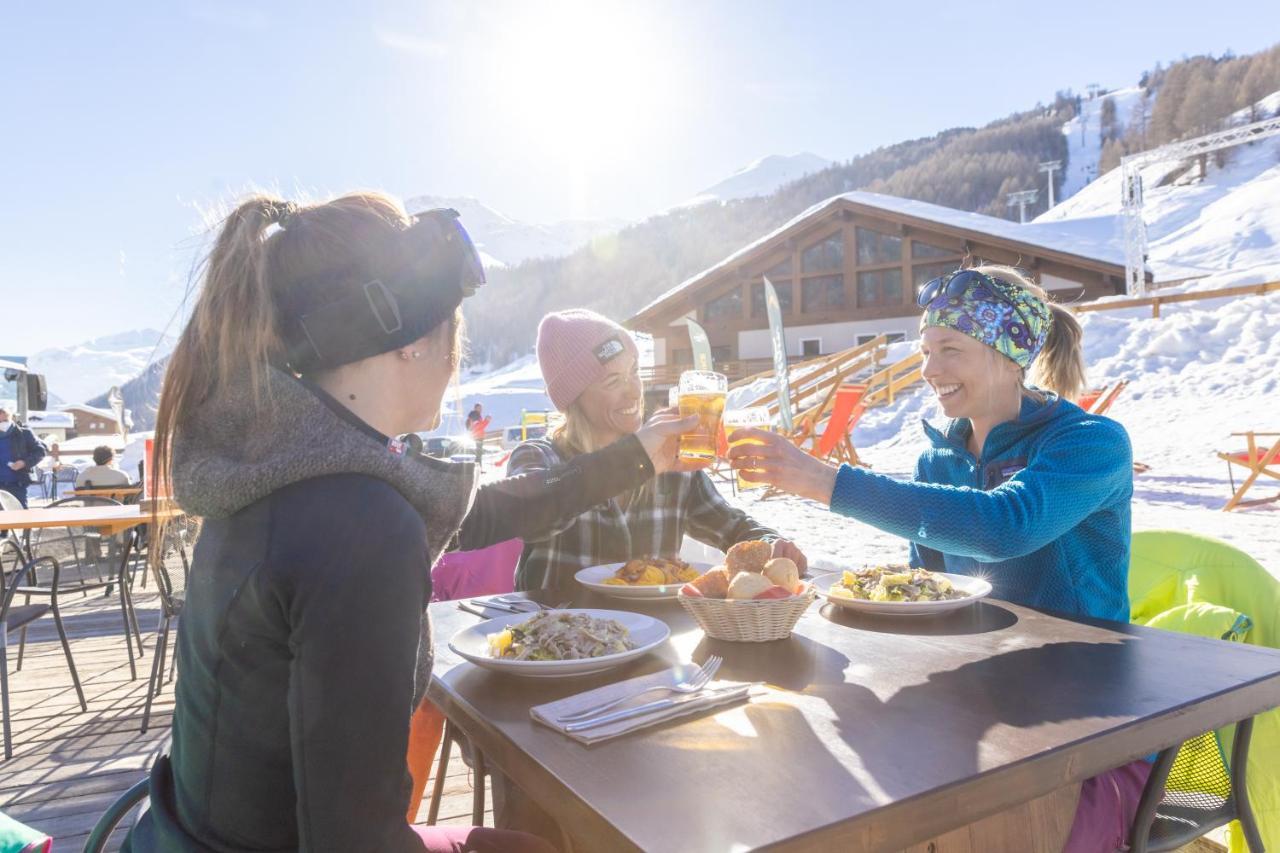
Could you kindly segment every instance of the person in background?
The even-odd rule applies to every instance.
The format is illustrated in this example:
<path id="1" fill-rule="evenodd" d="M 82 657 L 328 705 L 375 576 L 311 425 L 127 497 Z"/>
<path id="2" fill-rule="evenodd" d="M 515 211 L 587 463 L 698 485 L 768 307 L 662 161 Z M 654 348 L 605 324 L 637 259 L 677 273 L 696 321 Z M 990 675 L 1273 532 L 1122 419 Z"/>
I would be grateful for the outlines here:
<path id="1" fill-rule="evenodd" d="M 109 446 L 101 445 L 93 450 L 94 465 L 86 468 L 78 474 L 75 485 L 76 489 L 106 488 L 128 486 L 130 482 L 128 475 L 117 467 L 114 463 L 115 453 Z"/>
<path id="2" fill-rule="evenodd" d="M 36 467 L 46 455 L 48 449 L 28 428 L 15 422 L 5 408 L 0 408 L 0 489 L 14 496 L 23 506 L 27 507 L 27 489 L 36 474 Z"/>
<path id="3" fill-rule="evenodd" d="M 475 461 L 478 470 L 482 468 L 483 444 L 486 430 L 492 419 L 483 415 L 482 406 L 478 401 L 469 413 L 466 420 L 466 428 L 475 442 Z"/>
<path id="4" fill-rule="evenodd" d="M 1016 270 L 1002 266 L 955 271 L 925 284 L 920 293 L 922 374 L 949 420 L 939 428 L 924 424 L 929 446 L 919 457 L 913 480 L 906 482 L 846 464 L 837 468 L 804 452 L 776 434 L 741 429 L 728 437 L 760 441 L 732 448 L 729 458 L 745 479 L 765 482 L 829 506 L 832 511 L 907 539 L 912 567 L 989 578 L 997 598 L 1077 616 L 1129 622 L 1128 573 L 1131 531 L 1132 453 L 1126 429 L 1114 420 L 1086 413 L 1071 401 L 1085 384 L 1080 327 L 1070 312 L 1050 302 L 1042 289 Z M 1065 853 L 1122 849 L 1151 767 L 1140 759 L 1085 781 Z"/>

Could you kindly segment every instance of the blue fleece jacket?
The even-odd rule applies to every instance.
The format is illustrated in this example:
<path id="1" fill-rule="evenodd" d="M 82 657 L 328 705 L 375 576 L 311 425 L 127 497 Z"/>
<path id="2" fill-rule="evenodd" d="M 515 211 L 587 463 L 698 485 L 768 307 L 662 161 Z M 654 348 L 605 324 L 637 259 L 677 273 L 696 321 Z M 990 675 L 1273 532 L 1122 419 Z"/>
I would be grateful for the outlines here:
<path id="1" fill-rule="evenodd" d="M 965 419 L 950 421 L 942 432 L 925 422 L 924 428 L 932 446 L 918 458 L 914 482 L 905 482 L 846 465 L 838 472 L 831 509 L 911 541 L 911 564 L 928 569 L 987 577 L 997 598 L 1065 613 L 1128 622 L 1127 577 L 1131 531 L 1132 455 L 1128 435 L 1120 424 L 1051 395 L 1042 403 L 1025 396 L 1019 418 L 996 426 L 989 434 L 978 460 L 965 447 L 972 425 Z"/>

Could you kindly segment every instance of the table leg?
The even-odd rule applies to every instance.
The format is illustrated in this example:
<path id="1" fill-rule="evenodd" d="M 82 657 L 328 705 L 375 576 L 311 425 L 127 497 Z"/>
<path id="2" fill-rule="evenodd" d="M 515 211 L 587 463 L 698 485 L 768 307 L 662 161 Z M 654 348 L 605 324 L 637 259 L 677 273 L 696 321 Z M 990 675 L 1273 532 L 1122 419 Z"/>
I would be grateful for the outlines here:
<path id="1" fill-rule="evenodd" d="M 143 649 L 135 615 L 133 611 L 131 596 L 128 589 L 127 579 L 128 561 L 133 539 L 133 531 L 128 531 L 122 551 L 117 578 L 117 583 L 120 595 L 122 617 L 131 673 L 130 680 L 137 680 L 137 670 L 133 652 L 133 646 L 135 635 L 137 636 L 139 660 L 143 655 Z"/>

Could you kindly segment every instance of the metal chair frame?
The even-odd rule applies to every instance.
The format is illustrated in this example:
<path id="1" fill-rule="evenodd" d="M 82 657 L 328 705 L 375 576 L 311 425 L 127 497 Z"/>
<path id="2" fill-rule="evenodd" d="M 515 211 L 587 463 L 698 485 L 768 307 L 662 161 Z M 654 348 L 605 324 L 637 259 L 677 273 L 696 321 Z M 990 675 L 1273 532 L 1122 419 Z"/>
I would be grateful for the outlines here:
<path id="1" fill-rule="evenodd" d="M 163 534 L 149 547 L 159 547 L 159 553 L 154 555 L 148 554 L 161 602 L 161 617 L 157 630 L 152 669 L 150 674 L 141 727 L 143 734 L 148 730 L 153 700 L 161 691 L 165 682 L 165 665 L 169 655 L 169 641 L 172 624 L 179 620 L 185 603 L 186 582 L 190 576 L 190 562 L 187 554 L 186 543 L 181 531 L 182 521 L 178 520 L 164 526 Z M 180 559 L 184 580 L 182 597 L 175 597 L 172 578 L 164 561 L 171 552 Z M 167 681 L 172 681 L 177 661 L 177 646 L 174 647 Z"/>
<path id="2" fill-rule="evenodd" d="M 14 611 L 13 603 L 16 595 L 21 594 L 29 599 L 31 595 L 49 595 L 49 605 L 20 605 L 27 611 L 21 615 L 22 621 L 18 628 L 25 635 L 26 626 L 48 613 L 52 613 L 82 711 L 87 711 L 87 705 L 58 607 L 59 564 L 51 557 L 43 557 L 25 563 L 4 580 L 2 600 L 0 604 L 0 704 L 3 714 L 4 758 L 12 758 L 12 738 L 8 684 L 7 637 L 10 630 L 9 620 Z M 49 564 L 52 570 L 52 584 L 48 589 L 23 585 L 41 564 Z M 0 548 L 17 546 L 6 540 Z"/>
<path id="3" fill-rule="evenodd" d="M 1130 850 L 1134 853 L 1159 853 L 1176 850 L 1190 843 L 1207 832 L 1235 820 L 1240 822 L 1249 850 L 1253 853 L 1264 853 L 1265 849 L 1249 802 L 1246 785 L 1248 748 L 1251 738 L 1253 717 L 1236 723 L 1231 763 L 1228 769 L 1232 794 L 1217 811 L 1205 814 L 1212 819 L 1204 823 L 1189 824 L 1182 832 L 1174 834 L 1156 844 L 1151 843 L 1151 832 L 1165 798 L 1165 784 L 1183 743 L 1160 752 L 1143 792 L 1130 832 Z"/>
<path id="4" fill-rule="evenodd" d="M 143 779 L 135 784 L 110 806 L 93 827 L 83 849 L 85 853 L 103 853 L 112 834 L 131 811 L 149 797 L 149 779 Z"/>

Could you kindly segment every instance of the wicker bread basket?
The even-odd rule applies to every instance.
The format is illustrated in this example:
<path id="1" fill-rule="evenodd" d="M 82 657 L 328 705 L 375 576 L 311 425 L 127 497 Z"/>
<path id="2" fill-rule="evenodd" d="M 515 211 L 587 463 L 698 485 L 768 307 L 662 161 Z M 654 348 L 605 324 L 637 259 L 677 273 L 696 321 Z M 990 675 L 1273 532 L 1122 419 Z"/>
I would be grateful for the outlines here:
<path id="1" fill-rule="evenodd" d="M 802 593 L 784 599 L 744 600 L 706 598 L 681 594 L 677 596 L 682 605 L 693 617 L 708 636 L 715 639 L 739 642 L 764 642 L 788 638 L 795 625 L 817 595 L 812 585 L 807 582 Z"/>

